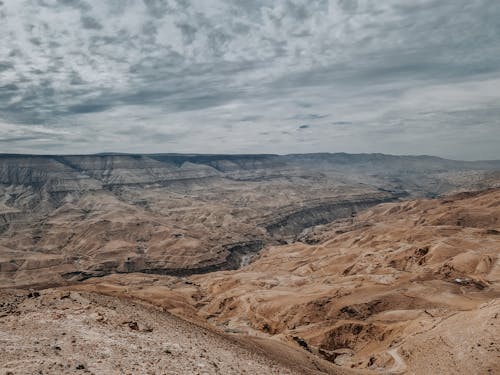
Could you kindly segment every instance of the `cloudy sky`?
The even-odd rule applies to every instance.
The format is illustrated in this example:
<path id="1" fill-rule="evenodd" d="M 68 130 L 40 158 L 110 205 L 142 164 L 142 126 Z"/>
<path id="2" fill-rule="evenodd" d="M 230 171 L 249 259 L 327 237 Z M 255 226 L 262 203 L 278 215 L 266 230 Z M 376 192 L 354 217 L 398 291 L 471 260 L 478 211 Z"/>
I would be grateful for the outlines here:
<path id="1" fill-rule="evenodd" d="M 334 152 L 379 152 L 401 154 L 429 154 L 460 159 L 500 159 L 500 0 L 0 0 L 0 152 L 39 153 L 148 152 L 249 153 Z"/>

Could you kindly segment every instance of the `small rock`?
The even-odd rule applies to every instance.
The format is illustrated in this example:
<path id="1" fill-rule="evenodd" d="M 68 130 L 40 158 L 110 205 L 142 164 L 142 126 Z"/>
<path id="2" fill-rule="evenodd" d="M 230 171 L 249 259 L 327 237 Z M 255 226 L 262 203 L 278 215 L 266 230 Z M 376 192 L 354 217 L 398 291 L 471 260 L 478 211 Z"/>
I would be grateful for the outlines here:
<path id="1" fill-rule="evenodd" d="M 128 322 L 128 325 L 131 330 L 138 331 L 139 329 L 138 323 L 133 321 L 132 322 Z"/>
<path id="2" fill-rule="evenodd" d="M 64 292 L 60 297 L 61 301 L 63 299 L 70 298 L 70 292 Z"/>
<path id="3" fill-rule="evenodd" d="M 36 298 L 40 297 L 40 293 L 37 291 L 31 290 L 28 295 L 28 298 Z"/>

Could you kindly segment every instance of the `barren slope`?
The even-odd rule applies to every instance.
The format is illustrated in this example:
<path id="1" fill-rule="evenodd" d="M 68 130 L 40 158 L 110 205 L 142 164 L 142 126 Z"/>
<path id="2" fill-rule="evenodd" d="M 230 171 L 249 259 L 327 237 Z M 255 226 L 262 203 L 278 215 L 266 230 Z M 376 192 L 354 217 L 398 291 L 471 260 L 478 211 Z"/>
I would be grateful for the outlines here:
<path id="1" fill-rule="evenodd" d="M 243 342 L 251 343 L 250 351 L 265 349 L 274 359 L 291 363 L 298 372 L 317 371 L 335 373 L 407 372 L 498 373 L 499 302 L 500 190 L 466 193 L 437 200 L 400 201 L 404 199 L 500 186 L 499 161 L 467 163 L 422 156 L 317 154 L 309 155 L 174 155 L 0 156 L 0 288 L 45 288 L 71 285 L 72 291 L 95 292 L 123 298 L 127 301 L 86 295 L 84 304 L 48 288 L 40 298 L 26 298 L 22 291 L 0 295 L 3 350 L 0 363 L 21 369 L 70 372 L 81 356 L 70 357 L 70 346 L 60 346 L 55 353 L 33 347 L 28 336 L 58 333 L 58 326 L 92 333 L 80 350 L 95 359 L 96 373 L 109 371 L 109 361 L 98 357 L 107 344 L 99 337 L 110 337 L 116 350 L 110 355 L 114 362 L 123 356 L 125 365 L 139 372 L 169 370 L 153 352 L 162 351 L 149 332 L 115 322 L 115 307 L 148 326 L 162 318 L 174 330 L 177 344 L 199 348 L 190 341 L 191 332 L 205 332 L 198 326 L 177 330 L 178 320 L 136 305 L 130 299 L 150 304 L 200 325 L 213 324 L 228 336 L 220 340 L 232 343 L 220 357 L 224 363 L 247 357 L 237 355 Z M 144 364 L 132 362 L 138 347 L 153 348 Z M 194 361 L 180 354 L 179 368 L 193 370 Z M 250 364 L 249 371 L 264 372 L 268 366 L 259 360 Z M 162 324 L 153 329 L 161 339 L 172 333 L 161 328 Z M 59 350 L 76 362 L 59 363 Z M 241 372 L 241 368 L 224 367 L 221 373 Z M 34 352 L 18 362 L 22 351 Z M 109 316 L 106 325 L 96 312 Z M 201 347 L 213 345 L 202 340 Z"/>
<path id="2" fill-rule="evenodd" d="M 302 374 L 336 373 L 334 368 L 318 360 L 311 360 L 305 355 L 296 350 L 285 348 L 277 342 L 272 350 L 264 350 L 261 343 L 225 337 L 216 331 L 189 323 L 156 309 L 129 301 L 92 294 L 55 290 L 47 291 L 38 294 L 19 291 L 0 292 L 0 372 L 8 374 L 76 374 L 80 373 L 105 374 Z"/>
<path id="3" fill-rule="evenodd" d="M 244 332 L 254 335 L 273 336 L 298 347 L 303 347 L 345 368 L 426 374 L 433 369 L 440 373 L 499 373 L 500 325 L 500 189 L 482 193 L 457 195 L 440 200 L 422 200 L 380 205 L 363 213 L 355 219 L 336 222 L 316 229 L 302 238 L 302 242 L 268 248 L 251 264 L 239 270 L 193 276 L 185 279 L 131 275 L 92 280 L 79 287 L 110 294 L 126 295 L 153 302 L 177 314 L 189 317 L 198 316 L 230 332 Z"/>

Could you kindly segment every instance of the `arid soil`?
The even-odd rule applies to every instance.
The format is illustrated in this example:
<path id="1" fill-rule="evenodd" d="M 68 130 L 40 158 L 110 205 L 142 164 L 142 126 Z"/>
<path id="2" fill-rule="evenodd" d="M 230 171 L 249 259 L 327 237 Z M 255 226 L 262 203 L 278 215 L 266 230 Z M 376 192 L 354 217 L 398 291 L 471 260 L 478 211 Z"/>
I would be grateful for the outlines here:
<path id="1" fill-rule="evenodd" d="M 500 162 L 460 162 L 424 156 L 324 154 L 296 155 L 160 155 L 29 156 L 0 154 L 0 372 L 10 373 L 181 373 L 289 373 L 366 374 L 381 373 L 500 374 L 500 202 Z"/>
<path id="2" fill-rule="evenodd" d="M 395 373 L 405 372 L 419 374 L 437 373 L 478 374 L 499 373 L 500 338 L 500 189 L 481 193 L 461 194 L 438 200 L 421 200 L 380 205 L 354 218 L 315 228 L 298 242 L 289 245 L 273 246 L 263 250 L 255 261 L 240 270 L 219 272 L 182 278 L 129 274 L 90 280 L 76 288 L 114 295 L 124 295 L 154 303 L 178 315 L 193 319 L 202 318 L 226 331 L 273 338 L 313 353 L 334 363 L 340 368 Z"/>
<path id="3" fill-rule="evenodd" d="M 37 292 L 18 291 L 0 291 L 0 374 L 225 374 L 304 374 L 335 373 L 335 369 L 326 362 L 314 358 L 309 359 L 308 355 L 276 343 L 273 350 L 265 350 L 266 345 L 236 338 L 228 338 L 210 328 L 194 325 L 155 308 L 130 301 L 95 294 L 56 290 Z"/>

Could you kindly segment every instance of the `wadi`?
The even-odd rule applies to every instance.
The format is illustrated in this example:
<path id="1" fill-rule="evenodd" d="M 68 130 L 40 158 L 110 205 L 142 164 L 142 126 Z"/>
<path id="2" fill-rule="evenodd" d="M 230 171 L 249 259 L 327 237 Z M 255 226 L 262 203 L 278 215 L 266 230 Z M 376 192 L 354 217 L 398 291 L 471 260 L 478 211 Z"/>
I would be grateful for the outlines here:
<path id="1" fill-rule="evenodd" d="M 499 374 L 500 330 L 500 161 L 463 162 L 428 156 L 399 156 L 376 154 L 323 153 L 278 155 L 144 154 L 51 155 L 0 154 L 0 368 L 3 374 L 107 373 L 224 374 L 256 373 L 325 374 L 430 373 Z"/>

